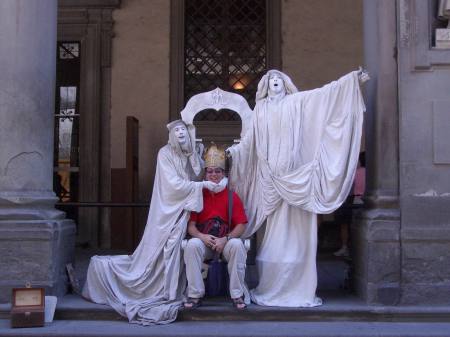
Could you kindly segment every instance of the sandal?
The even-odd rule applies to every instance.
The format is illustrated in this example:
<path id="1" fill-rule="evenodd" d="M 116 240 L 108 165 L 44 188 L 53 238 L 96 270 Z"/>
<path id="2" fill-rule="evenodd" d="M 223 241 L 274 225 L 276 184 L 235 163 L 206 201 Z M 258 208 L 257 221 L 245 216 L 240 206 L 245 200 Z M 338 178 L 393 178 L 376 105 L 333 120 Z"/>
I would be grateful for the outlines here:
<path id="1" fill-rule="evenodd" d="M 244 300 L 243 296 L 242 296 L 238 298 L 234 298 L 230 299 L 232 300 L 233 307 L 239 310 L 243 310 L 247 308 L 247 306 Z"/>
<path id="2" fill-rule="evenodd" d="M 197 308 L 201 306 L 201 298 L 193 298 L 189 297 L 186 302 L 183 303 L 184 310 L 185 309 L 189 309 L 189 310 Z"/>

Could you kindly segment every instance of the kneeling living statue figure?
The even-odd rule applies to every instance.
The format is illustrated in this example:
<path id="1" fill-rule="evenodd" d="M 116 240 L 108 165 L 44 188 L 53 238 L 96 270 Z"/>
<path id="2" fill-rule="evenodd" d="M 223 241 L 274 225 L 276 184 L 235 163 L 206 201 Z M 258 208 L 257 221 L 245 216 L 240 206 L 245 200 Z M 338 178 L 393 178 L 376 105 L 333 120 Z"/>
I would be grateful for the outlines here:
<path id="1" fill-rule="evenodd" d="M 141 242 L 132 255 L 105 256 L 95 256 L 91 258 L 86 281 L 82 293 L 85 298 L 97 303 L 109 305 L 131 322 L 145 325 L 170 323 L 176 319 L 178 311 L 181 306 L 186 283 L 181 256 L 181 243 L 185 236 L 190 211 L 201 211 L 203 207 L 203 188 L 218 192 L 226 187 L 210 181 L 197 181 L 202 173 L 202 161 L 195 148 L 195 128 L 191 125 L 187 126 L 179 120 L 168 124 L 170 142 L 159 150 L 152 197 L 146 227 Z"/>

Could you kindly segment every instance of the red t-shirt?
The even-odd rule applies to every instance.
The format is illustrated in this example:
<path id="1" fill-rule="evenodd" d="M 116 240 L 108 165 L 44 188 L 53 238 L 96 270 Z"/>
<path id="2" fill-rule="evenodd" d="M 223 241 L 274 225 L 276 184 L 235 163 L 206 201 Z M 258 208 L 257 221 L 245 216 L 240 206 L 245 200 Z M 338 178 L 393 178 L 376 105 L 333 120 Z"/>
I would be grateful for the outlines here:
<path id="1" fill-rule="evenodd" d="M 208 220 L 218 216 L 228 224 L 228 189 L 226 188 L 222 191 L 215 194 L 206 189 L 203 189 L 203 204 L 204 202 L 203 210 L 199 213 L 191 212 L 190 221 L 194 221 L 199 224 L 204 223 Z M 242 202 L 237 194 L 234 192 L 232 193 L 233 199 L 233 203 L 231 229 L 232 231 L 237 224 L 245 224 L 248 222 Z"/>

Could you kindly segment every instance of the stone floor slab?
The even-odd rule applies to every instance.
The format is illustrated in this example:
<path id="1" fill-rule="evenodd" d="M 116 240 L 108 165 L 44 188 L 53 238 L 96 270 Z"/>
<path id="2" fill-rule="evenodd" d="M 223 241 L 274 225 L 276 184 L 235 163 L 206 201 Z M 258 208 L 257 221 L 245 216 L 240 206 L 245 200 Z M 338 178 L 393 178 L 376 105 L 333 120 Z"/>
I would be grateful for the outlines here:
<path id="1" fill-rule="evenodd" d="M 52 336 L 80 337 L 151 336 L 174 337 L 199 336 L 235 337 L 233 336 L 248 337 L 282 336 L 287 337 L 335 337 L 343 336 L 356 337 L 367 337 L 371 336 L 382 337 L 441 337 L 450 335 L 450 323 L 385 323 L 363 322 L 323 322 L 319 323 L 301 322 L 266 322 L 262 321 L 252 322 L 177 322 L 162 326 L 149 326 L 145 327 L 124 322 L 98 321 L 58 321 L 41 328 L 11 329 L 7 320 L 0 320 L 0 336 L 37 336 L 41 337 Z"/>

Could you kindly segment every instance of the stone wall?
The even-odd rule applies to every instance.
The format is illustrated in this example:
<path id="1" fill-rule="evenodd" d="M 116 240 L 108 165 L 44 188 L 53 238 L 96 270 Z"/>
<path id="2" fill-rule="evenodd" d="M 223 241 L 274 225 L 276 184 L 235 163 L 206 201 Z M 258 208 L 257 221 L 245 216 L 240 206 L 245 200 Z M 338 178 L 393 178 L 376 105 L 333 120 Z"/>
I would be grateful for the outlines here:
<path id="1" fill-rule="evenodd" d="M 323 1 L 313 0 L 283 0 L 282 5 L 282 63 L 283 71 L 290 75 L 295 84 L 302 90 L 306 90 L 319 87 L 339 77 L 363 64 L 362 0 L 327 0 Z"/>
<path id="2" fill-rule="evenodd" d="M 122 0 L 120 9 L 114 11 L 114 27 L 115 37 L 113 41 L 112 68 L 111 154 L 111 168 L 125 168 L 125 117 L 130 115 L 139 119 L 139 141 L 140 145 L 139 162 L 140 179 L 139 183 L 141 200 L 149 200 L 152 186 L 157 154 L 158 149 L 167 142 L 167 135 L 166 126 L 169 116 L 169 61 L 170 1 L 162 0 L 147 1 L 143 0 Z"/>
<path id="3" fill-rule="evenodd" d="M 123 0 L 120 9 L 114 11 L 114 27 L 115 35 L 113 43 L 112 80 L 111 153 L 111 168 L 120 168 L 125 166 L 125 117 L 132 114 L 140 120 L 140 192 L 141 200 L 148 200 L 151 192 L 157 151 L 167 140 L 165 126 L 168 119 L 169 97 L 169 67 L 170 1 Z M 312 0 L 292 1 L 284 0 L 282 4 L 282 56 L 283 70 L 290 75 L 295 83 L 302 89 L 308 89 L 320 86 L 354 69 L 363 62 L 362 47 L 362 0 L 330 0 L 322 1 Z"/>
<path id="4" fill-rule="evenodd" d="M 400 170 L 400 198 L 402 215 L 401 222 L 402 282 L 403 293 L 402 302 L 408 304 L 448 304 L 450 293 L 450 164 L 450 98 L 449 94 L 450 82 L 450 49 L 436 49 L 432 47 L 433 43 L 431 26 L 436 16 L 436 8 L 431 1 L 409 0 L 400 2 L 398 20 L 399 62 L 400 154 L 399 162 Z"/>

